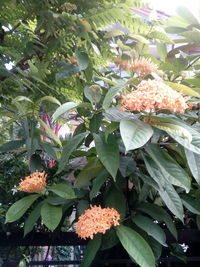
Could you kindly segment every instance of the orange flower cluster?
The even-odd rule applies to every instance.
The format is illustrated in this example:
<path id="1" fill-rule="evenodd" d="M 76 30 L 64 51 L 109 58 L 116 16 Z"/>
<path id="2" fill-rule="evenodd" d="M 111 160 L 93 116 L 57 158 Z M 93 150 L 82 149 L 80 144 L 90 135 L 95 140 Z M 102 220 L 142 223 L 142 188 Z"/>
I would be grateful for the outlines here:
<path id="1" fill-rule="evenodd" d="M 134 60 L 134 62 L 130 65 L 130 69 L 132 70 L 142 79 L 151 73 L 156 71 L 157 69 L 157 65 L 153 63 L 152 63 L 150 59 L 143 58 L 139 59 Z"/>
<path id="2" fill-rule="evenodd" d="M 188 98 L 185 97 L 180 93 L 174 90 L 170 87 L 159 81 L 152 80 L 144 81 L 139 84 L 137 89 L 128 94 L 123 98 L 122 103 L 121 110 L 126 111 L 138 111 L 153 112 L 158 109 L 165 109 L 170 111 L 183 113 L 189 107 L 187 103 Z"/>
<path id="3" fill-rule="evenodd" d="M 80 237 L 84 239 L 89 238 L 93 239 L 93 236 L 98 233 L 104 233 L 114 225 L 115 226 L 119 225 L 120 215 L 114 208 L 103 208 L 96 206 L 91 206 L 90 208 L 86 210 L 84 214 L 80 216 L 76 225 L 76 232 Z"/>
<path id="4" fill-rule="evenodd" d="M 145 77 L 149 74 L 156 71 L 157 69 L 157 65 L 153 63 L 152 63 L 150 59 L 147 59 L 143 57 L 144 58 L 134 60 L 133 63 L 129 63 L 128 61 L 118 58 L 115 60 L 115 64 L 121 67 L 122 69 L 127 70 L 129 69 L 135 72 L 139 77 L 143 79 Z"/>
<path id="5" fill-rule="evenodd" d="M 30 193 L 35 192 L 41 192 L 44 188 L 46 185 L 46 180 L 47 174 L 46 176 L 45 172 L 39 172 L 37 171 L 31 174 L 31 175 L 26 177 L 20 182 L 18 190 Z"/>

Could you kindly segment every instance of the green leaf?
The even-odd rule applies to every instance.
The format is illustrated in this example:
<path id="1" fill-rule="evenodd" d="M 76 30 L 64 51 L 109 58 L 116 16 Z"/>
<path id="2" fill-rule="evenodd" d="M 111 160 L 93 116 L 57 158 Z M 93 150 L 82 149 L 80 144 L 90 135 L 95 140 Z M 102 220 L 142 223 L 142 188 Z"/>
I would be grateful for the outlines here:
<path id="1" fill-rule="evenodd" d="M 116 29 L 117 30 L 110 30 L 105 33 L 104 38 L 111 38 L 123 35 L 126 34 L 124 32 Z"/>
<path id="2" fill-rule="evenodd" d="M 40 142 L 40 146 L 44 149 L 48 156 L 52 159 L 57 160 L 57 156 L 52 144 L 48 143 Z"/>
<path id="3" fill-rule="evenodd" d="M 74 64 L 70 64 L 67 63 L 63 64 L 62 69 L 57 73 L 56 73 L 55 77 L 56 81 L 61 81 L 67 78 L 68 78 L 73 75 L 79 72 L 80 72 L 80 67 Z"/>
<path id="4" fill-rule="evenodd" d="M 61 184 L 51 185 L 53 186 L 48 186 L 48 190 L 53 192 L 59 196 L 66 199 L 72 199 L 76 198 L 74 191 L 69 185 L 60 183 Z"/>
<path id="5" fill-rule="evenodd" d="M 0 150 L 1 152 L 5 152 L 19 149 L 21 147 L 25 144 L 25 140 L 14 140 L 3 144 L 0 146 Z"/>
<path id="6" fill-rule="evenodd" d="M 14 98 L 12 102 L 14 103 L 15 102 L 27 101 L 28 102 L 33 103 L 33 101 L 27 97 L 25 96 L 19 96 L 15 98 Z"/>
<path id="7" fill-rule="evenodd" d="M 106 142 L 109 135 L 110 134 L 119 128 L 119 123 L 117 122 L 112 122 L 106 127 L 105 132 L 105 138 Z"/>
<path id="8" fill-rule="evenodd" d="M 154 219 L 158 221 L 163 222 L 165 223 L 169 230 L 177 240 L 177 231 L 174 224 L 172 219 L 168 213 L 161 207 L 157 205 L 149 203 L 143 203 L 138 206 L 137 205 L 137 210 L 141 211 L 147 214 L 153 218 Z"/>
<path id="9" fill-rule="evenodd" d="M 179 6 L 176 10 L 177 14 L 186 22 L 189 24 L 197 24 L 198 26 L 199 22 L 197 19 L 189 9 L 184 6 Z"/>
<path id="10" fill-rule="evenodd" d="M 104 169 L 93 181 L 92 189 L 91 190 L 89 194 L 90 196 L 91 201 L 96 195 L 99 191 L 101 187 L 105 182 L 109 176 L 109 172 L 108 174 L 107 170 Z"/>
<path id="11" fill-rule="evenodd" d="M 167 43 L 173 43 L 172 39 L 165 33 L 163 29 L 161 30 L 155 30 L 151 31 L 148 35 L 148 38 L 156 39 L 158 40 L 165 41 Z"/>
<path id="12" fill-rule="evenodd" d="M 160 189 L 159 192 L 160 195 L 163 200 L 170 211 L 182 221 L 183 221 L 183 207 L 181 201 L 181 200 L 178 194 L 174 188 L 171 184 L 166 184 L 165 188 Z"/>
<path id="13" fill-rule="evenodd" d="M 158 191 L 162 199 L 166 205 L 174 215 L 175 215 L 181 220 L 183 220 L 183 208 L 181 200 L 179 196 L 173 187 L 165 178 L 165 177 L 158 167 L 157 167 L 155 163 L 151 158 L 145 157 L 143 156 L 145 163 L 147 169 L 152 178 L 156 181 L 159 186 L 159 190 Z"/>
<path id="14" fill-rule="evenodd" d="M 38 120 L 42 126 L 46 131 L 50 138 L 56 142 L 61 148 L 62 146 L 60 139 L 58 137 L 53 131 L 44 121 L 39 118 L 38 119 Z"/>
<path id="15" fill-rule="evenodd" d="M 85 86 L 84 89 L 84 93 L 85 97 L 93 104 L 94 102 L 95 104 L 100 102 L 102 95 L 102 91 L 100 86 L 95 84 L 96 85 L 89 86 Z"/>
<path id="16" fill-rule="evenodd" d="M 57 173 L 60 173 L 65 167 L 65 166 L 68 162 L 69 158 L 71 154 L 79 145 L 83 140 L 87 134 L 88 133 L 81 133 L 83 134 L 79 134 L 73 137 L 69 141 L 63 148 L 63 149 L 61 157 L 59 164 Z"/>
<path id="17" fill-rule="evenodd" d="M 31 155 L 30 160 L 30 169 L 31 173 L 35 172 L 36 171 L 42 171 L 43 169 L 42 163 L 42 159 L 41 159 L 40 155 L 36 154 L 32 154 L 34 155 Z"/>
<path id="18" fill-rule="evenodd" d="M 41 215 L 43 223 L 44 223 L 49 230 L 53 231 L 58 225 L 59 224 L 62 217 L 62 206 L 55 206 L 51 205 L 46 202 L 42 205 L 41 211 Z"/>
<path id="19" fill-rule="evenodd" d="M 188 164 L 191 172 L 193 176 L 199 185 L 200 183 L 200 155 L 193 152 L 189 150 L 185 149 L 185 153 L 187 161 Z"/>
<path id="20" fill-rule="evenodd" d="M 81 263 L 81 267 L 87 267 L 91 266 L 91 264 L 95 257 L 97 252 L 99 249 L 101 245 L 102 235 L 98 234 L 96 235 L 95 235 L 93 239 L 89 241 L 85 250 L 84 253 L 83 259 Z"/>
<path id="21" fill-rule="evenodd" d="M 74 186 L 75 188 L 79 188 L 84 186 L 93 178 L 99 175 L 103 168 L 103 167 L 100 161 L 96 158 L 95 158 L 88 162 L 88 163 L 81 171 L 77 177 L 75 181 Z"/>
<path id="22" fill-rule="evenodd" d="M 123 193 L 113 185 L 109 191 L 107 193 L 104 198 L 105 206 L 105 207 L 114 208 L 120 213 L 120 216 L 122 220 L 125 216 L 126 212 L 126 199 Z"/>
<path id="23" fill-rule="evenodd" d="M 156 45 L 158 53 L 160 57 L 164 62 L 165 60 L 165 59 L 167 56 L 167 51 L 166 44 L 164 43 L 157 43 Z"/>
<path id="24" fill-rule="evenodd" d="M 119 165 L 119 149 L 117 141 L 115 137 L 110 135 L 108 138 L 107 142 L 98 135 L 96 134 L 94 134 L 94 138 L 96 149 L 98 155 L 100 160 L 105 167 L 112 176 L 115 179 Z"/>
<path id="25" fill-rule="evenodd" d="M 171 88 L 184 94 L 187 95 L 200 98 L 200 93 L 199 95 L 196 91 L 189 87 L 185 85 L 171 82 L 165 81 L 164 83 L 171 87 Z"/>
<path id="26" fill-rule="evenodd" d="M 90 123 L 89 128 L 91 133 L 98 133 L 99 131 L 100 125 L 101 127 L 102 118 L 102 116 L 103 118 L 102 113 L 97 113 L 96 115 L 95 113 L 90 121 Z"/>
<path id="27" fill-rule="evenodd" d="M 183 205 L 190 211 L 195 214 L 200 215 L 200 201 L 195 200 L 191 197 L 188 195 L 182 195 L 181 198 Z"/>
<path id="28" fill-rule="evenodd" d="M 88 55 L 84 52 L 81 52 L 77 50 L 75 54 L 76 54 L 77 61 L 80 68 L 80 70 L 84 70 L 87 69 L 87 68 L 89 64 L 89 59 Z"/>
<path id="29" fill-rule="evenodd" d="M 183 188 L 188 192 L 189 192 L 190 188 L 190 182 L 191 184 L 190 178 L 183 168 L 181 168 L 179 164 L 166 152 L 158 146 L 155 144 L 149 144 L 145 149 L 155 162 L 158 167 L 165 178 L 166 180 L 175 185 L 179 186 Z"/>
<path id="30" fill-rule="evenodd" d="M 13 222 L 17 220 L 23 216 L 24 214 L 32 204 L 40 195 L 38 194 L 34 194 L 23 198 L 15 202 L 8 210 L 6 214 L 6 223 L 11 222 Z"/>
<path id="31" fill-rule="evenodd" d="M 121 243 L 128 253 L 136 262 L 136 263 L 142 267 L 155 267 L 155 259 L 152 251 L 150 247 L 146 241 L 136 232 L 130 228 L 122 225 L 121 225 L 117 227 L 116 228 L 116 232 L 119 239 Z"/>
<path id="32" fill-rule="evenodd" d="M 127 177 L 131 174 L 136 170 L 136 163 L 133 158 L 125 156 L 124 156 L 120 158 L 120 165 L 119 169 L 123 177 Z"/>
<path id="33" fill-rule="evenodd" d="M 44 202 L 40 202 L 32 211 L 26 220 L 24 226 L 24 236 L 25 236 L 30 232 L 31 232 L 35 224 L 39 218 L 40 217 L 41 207 L 43 203 Z"/>
<path id="34" fill-rule="evenodd" d="M 183 127 L 182 126 L 169 123 L 157 123 L 152 125 L 157 128 L 167 132 L 167 133 L 171 133 L 178 136 L 182 137 L 184 139 L 188 139 L 186 140 L 190 143 L 192 140 L 192 136 L 190 132 L 186 129 Z"/>
<path id="35" fill-rule="evenodd" d="M 114 229 L 115 228 L 112 228 L 107 231 L 106 232 L 102 237 L 101 251 L 102 250 L 104 250 L 109 249 L 113 247 L 119 243 L 119 240 Z"/>
<path id="36" fill-rule="evenodd" d="M 36 102 L 40 104 L 41 103 L 44 101 L 48 101 L 49 102 L 54 103 L 60 106 L 61 104 L 59 100 L 54 97 L 50 96 L 45 96 L 41 98 Z"/>
<path id="37" fill-rule="evenodd" d="M 52 120 L 55 121 L 58 117 L 74 108 L 78 106 L 80 104 L 73 102 L 68 102 L 63 104 L 59 107 L 58 107 L 52 116 Z"/>
<path id="38" fill-rule="evenodd" d="M 132 219 L 135 224 L 146 232 L 147 232 L 148 235 L 151 236 L 161 244 L 164 246 L 168 246 L 166 244 L 166 237 L 164 232 L 160 226 L 152 221 L 152 220 L 147 217 L 140 215 L 135 215 L 137 216 L 132 216 Z"/>
<path id="39" fill-rule="evenodd" d="M 131 150 L 136 149 L 146 144 L 153 134 L 153 131 L 150 125 L 144 122 L 138 120 L 130 119 L 122 119 L 120 123 L 120 130 L 121 136 L 125 146 L 126 150 L 127 151 Z"/>
<path id="40" fill-rule="evenodd" d="M 122 89 L 126 87 L 126 82 L 122 81 L 121 80 L 118 84 L 110 88 L 107 93 L 104 99 L 103 103 L 103 107 L 105 110 L 108 109 L 111 104 L 112 101 L 115 95 Z"/>

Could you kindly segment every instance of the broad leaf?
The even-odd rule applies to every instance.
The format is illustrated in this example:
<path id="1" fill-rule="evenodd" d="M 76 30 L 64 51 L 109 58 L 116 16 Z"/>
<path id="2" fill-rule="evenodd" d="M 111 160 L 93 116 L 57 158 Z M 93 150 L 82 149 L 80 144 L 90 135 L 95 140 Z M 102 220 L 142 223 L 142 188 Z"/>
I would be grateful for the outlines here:
<path id="1" fill-rule="evenodd" d="M 138 120 L 128 119 L 122 119 L 120 123 L 120 130 L 121 136 L 125 146 L 126 150 L 127 151 L 131 150 L 136 149 L 146 144 L 153 134 L 153 131 L 150 125 L 144 122 Z"/>
<path id="2" fill-rule="evenodd" d="M 53 192 L 59 196 L 66 199 L 74 199 L 76 197 L 73 189 L 69 185 L 60 183 L 61 184 L 58 184 L 50 186 L 47 188 L 48 190 Z"/>
<path id="3" fill-rule="evenodd" d="M 80 68 L 80 70 L 84 70 L 88 67 L 89 63 L 89 59 L 88 55 L 84 52 L 81 52 L 77 50 L 76 52 L 76 56 L 78 64 Z"/>
<path id="4" fill-rule="evenodd" d="M 142 267 L 155 267 L 155 259 L 152 251 L 150 247 L 146 241 L 136 232 L 130 228 L 122 225 L 121 225 L 117 227 L 116 228 L 116 232 L 119 239 L 121 243 L 128 253 L 136 262 L 138 264 Z"/>
<path id="5" fill-rule="evenodd" d="M 44 149 L 48 156 L 52 159 L 57 160 L 57 156 L 52 144 L 48 143 L 40 142 L 40 146 Z"/>
<path id="6" fill-rule="evenodd" d="M 132 219 L 135 224 L 146 232 L 147 232 L 148 235 L 151 236 L 161 244 L 164 246 L 166 246 L 166 237 L 164 232 L 160 226 L 152 221 L 152 220 L 147 217 L 140 215 L 135 215 L 137 216 L 132 216 Z"/>
<path id="7" fill-rule="evenodd" d="M 196 200 L 195 200 L 191 197 L 188 195 L 185 195 L 181 196 L 181 199 L 184 206 L 190 211 L 195 214 L 200 215 L 200 201 Z"/>
<path id="8" fill-rule="evenodd" d="M 200 98 L 200 93 L 199 95 L 196 91 L 189 87 L 185 85 L 171 82 L 165 81 L 164 83 L 171 87 L 171 88 L 184 94 L 187 95 Z"/>
<path id="9" fill-rule="evenodd" d="M 61 104 L 59 100 L 54 97 L 50 96 L 45 96 L 41 98 L 36 102 L 38 103 L 42 103 L 44 101 L 50 102 L 56 104 L 60 106 Z"/>
<path id="10" fill-rule="evenodd" d="M 59 224 L 62 217 L 62 206 L 55 206 L 51 205 L 46 202 L 42 205 L 41 211 L 41 215 L 43 223 L 44 223 L 49 230 L 53 231 L 58 225 Z"/>
<path id="11" fill-rule="evenodd" d="M 4 152 L 17 150 L 18 149 L 24 145 L 25 144 L 25 140 L 14 140 L 9 142 L 8 142 L 1 145 L 0 148 L 0 152 Z"/>
<path id="12" fill-rule="evenodd" d="M 175 185 L 179 186 L 183 188 L 188 192 L 189 192 L 190 188 L 190 178 L 183 168 L 181 168 L 179 164 L 166 152 L 158 146 L 154 144 L 150 144 L 145 148 L 149 155 L 155 162 L 158 167 L 165 178 L 166 180 Z"/>
<path id="13" fill-rule="evenodd" d="M 17 220 L 23 216 L 24 214 L 32 204 L 40 195 L 38 194 L 34 194 L 23 198 L 15 202 L 8 210 L 6 214 L 6 223 L 11 222 L 13 222 Z"/>
<path id="14" fill-rule="evenodd" d="M 41 207 L 43 203 L 44 202 L 40 202 L 32 211 L 26 220 L 24 226 L 24 236 L 25 236 L 30 232 L 31 232 L 33 228 L 40 216 L 41 211 Z"/>
<path id="15" fill-rule="evenodd" d="M 103 168 L 103 166 L 100 161 L 96 158 L 95 158 L 88 162 L 88 163 L 81 171 L 78 175 L 75 181 L 74 186 L 77 188 L 79 188 L 83 186 L 87 185 L 88 182 L 93 178 L 99 175 L 101 172 Z"/>
<path id="16" fill-rule="evenodd" d="M 97 134 L 94 134 L 94 138 L 96 149 L 98 155 L 100 160 L 105 167 L 112 176 L 115 179 L 119 165 L 119 149 L 117 141 L 115 137 L 115 136 L 110 135 L 107 141 L 107 142 Z"/>
<path id="17" fill-rule="evenodd" d="M 99 191 L 101 187 L 105 182 L 109 176 L 109 172 L 108 174 L 107 170 L 104 169 L 93 181 L 93 183 L 92 188 L 89 194 L 90 195 L 90 199 L 93 199 Z"/>
<path id="18" fill-rule="evenodd" d="M 165 223 L 169 230 L 177 240 L 177 231 L 174 224 L 172 219 L 168 213 L 161 207 L 154 204 L 148 203 L 143 203 L 138 206 L 137 205 L 137 209 L 147 214 L 153 218 L 154 219 L 158 221 L 163 222 Z"/>
<path id="19" fill-rule="evenodd" d="M 74 108 L 78 106 L 78 103 L 72 102 L 68 102 L 63 104 L 59 107 L 58 107 L 52 116 L 52 120 L 55 121 L 58 117 Z"/>
<path id="20" fill-rule="evenodd" d="M 42 163 L 42 159 L 41 159 L 40 155 L 36 154 L 33 154 L 30 158 L 30 164 L 29 162 L 30 166 L 30 170 L 32 174 L 33 172 L 37 171 L 42 171 L 43 169 Z"/>
<path id="21" fill-rule="evenodd" d="M 191 172 L 193 176 L 199 185 L 200 183 L 200 154 L 197 154 L 189 150 L 185 149 L 185 153 L 187 161 L 188 164 Z"/>
<path id="22" fill-rule="evenodd" d="M 126 87 L 126 82 L 122 81 L 120 82 L 116 85 L 110 88 L 107 93 L 104 99 L 103 103 L 103 107 L 105 110 L 108 109 L 111 104 L 114 97 L 120 90 Z"/>
<path id="23" fill-rule="evenodd" d="M 63 148 L 63 149 L 61 157 L 59 164 L 57 173 L 60 173 L 65 167 L 65 166 L 68 162 L 69 158 L 71 154 L 79 145 L 83 140 L 87 134 L 88 133 L 81 133 L 83 134 L 79 134 L 73 137 L 69 141 Z"/>
<path id="24" fill-rule="evenodd" d="M 123 177 L 127 177 L 131 174 L 136 170 L 136 163 L 133 158 L 125 156 L 124 156 L 120 158 L 120 165 L 119 169 Z"/>
<path id="25" fill-rule="evenodd" d="M 81 263 L 81 267 L 87 267 L 91 266 L 91 264 L 95 257 L 97 252 L 99 249 L 101 245 L 101 243 L 102 235 L 98 234 L 96 235 L 95 235 L 93 239 L 89 241 L 89 243 L 87 245 L 86 250 L 85 248 L 83 259 Z"/>

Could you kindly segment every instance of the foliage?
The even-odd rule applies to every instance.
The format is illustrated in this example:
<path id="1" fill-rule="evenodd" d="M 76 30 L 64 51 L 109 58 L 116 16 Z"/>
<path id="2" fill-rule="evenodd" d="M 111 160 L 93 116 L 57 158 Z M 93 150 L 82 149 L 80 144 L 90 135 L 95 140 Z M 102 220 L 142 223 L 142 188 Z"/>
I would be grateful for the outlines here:
<path id="1" fill-rule="evenodd" d="M 130 7 L 145 6 L 140 0 L 126 1 L 73 1 L 73 4 L 59 0 L 47 1 L 2 1 L 0 32 L 1 63 L 0 67 L 1 93 L 1 126 L 2 130 L 0 153 L 18 153 L 23 153 L 25 160 L 21 162 L 19 171 L 13 171 L 12 180 L 7 184 L 6 157 L 0 183 L 6 186 L 0 191 L 8 191 L 8 197 L 1 200 L 1 217 L 5 218 L 6 209 L 6 228 L 22 228 L 25 221 L 24 235 L 35 229 L 42 231 L 69 231 L 82 213 L 91 205 L 114 208 L 121 214 L 121 221 L 119 225 L 90 241 L 86 250 L 82 266 L 88 266 L 100 250 L 111 248 L 120 242 L 134 262 L 143 267 L 155 267 L 159 252 L 166 245 L 165 226 L 177 238 L 176 226 L 189 227 L 191 220 L 199 228 L 200 177 L 199 162 L 200 153 L 199 108 L 200 91 L 199 86 L 200 55 L 198 51 L 200 19 L 188 14 L 184 7 L 178 10 L 178 15 L 169 20 L 166 30 L 177 35 L 169 37 L 157 21 L 144 22 L 131 11 Z M 149 74 L 143 79 L 159 80 L 186 96 L 190 107 L 184 114 L 168 110 L 155 110 L 151 112 L 137 111 L 128 112 L 120 109 L 121 99 L 130 91 L 136 89 L 141 80 L 137 73 L 130 69 L 124 69 L 113 64 L 115 58 L 132 61 L 143 56 L 159 66 L 157 72 Z M 27 175 L 27 168 L 32 172 L 44 169 L 47 173 L 47 186 L 43 191 L 32 194 L 17 192 L 13 197 L 10 193 L 11 188 L 19 183 L 19 179 Z M 67 114 L 73 111 L 81 122 L 74 132 L 65 138 L 59 138 L 58 131 L 60 125 L 67 123 Z M 128 29 L 128 33 L 107 29 L 117 21 Z M 149 45 L 153 42 L 156 46 L 160 58 L 148 54 Z M 17 167 L 14 157 L 13 168 L 9 167 L 10 172 Z M 7 64 L 13 64 L 12 69 L 8 70 Z M 175 48 L 170 49 L 170 44 L 176 44 Z M 191 54 L 192 49 L 197 52 Z"/>

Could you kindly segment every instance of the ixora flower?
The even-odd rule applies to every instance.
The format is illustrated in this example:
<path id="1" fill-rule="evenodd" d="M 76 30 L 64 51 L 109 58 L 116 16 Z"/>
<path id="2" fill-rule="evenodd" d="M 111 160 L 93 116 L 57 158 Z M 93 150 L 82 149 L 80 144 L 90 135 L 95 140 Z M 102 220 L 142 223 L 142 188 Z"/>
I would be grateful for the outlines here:
<path id="1" fill-rule="evenodd" d="M 80 216 L 76 225 L 76 232 L 78 236 L 84 239 L 89 238 L 93 239 L 93 236 L 98 233 L 104 233 L 113 226 L 115 226 L 119 225 L 120 215 L 116 209 L 112 208 L 102 208 L 95 205 L 96 206 L 92 206 L 88 209 Z"/>
<path id="2" fill-rule="evenodd" d="M 153 63 L 152 63 L 150 59 L 142 58 L 141 59 L 137 59 L 133 61 L 134 62 L 130 65 L 130 69 L 132 70 L 142 79 L 151 73 L 156 71 L 157 69 L 157 65 Z"/>
<path id="3" fill-rule="evenodd" d="M 21 181 L 19 184 L 19 186 L 18 190 L 30 193 L 35 192 L 41 192 L 44 188 L 46 185 L 46 180 L 47 174 L 46 176 L 45 172 L 40 172 L 36 171 L 23 179 Z"/>
<path id="4" fill-rule="evenodd" d="M 138 111 L 153 112 L 157 110 L 171 110 L 169 111 L 184 113 L 190 106 L 186 103 L 189 99 L 188 97 L 184 97 L 181 93 L 174 90 L 170 87 L 162 82 L 160 81 L 152 80 L 144 81 L 139 84 L 137 89 L 126 95 L 123 99 L 121 103 L 121 110 L 126 111 Z"/>

